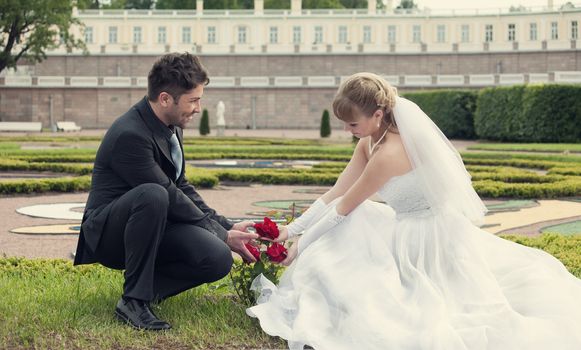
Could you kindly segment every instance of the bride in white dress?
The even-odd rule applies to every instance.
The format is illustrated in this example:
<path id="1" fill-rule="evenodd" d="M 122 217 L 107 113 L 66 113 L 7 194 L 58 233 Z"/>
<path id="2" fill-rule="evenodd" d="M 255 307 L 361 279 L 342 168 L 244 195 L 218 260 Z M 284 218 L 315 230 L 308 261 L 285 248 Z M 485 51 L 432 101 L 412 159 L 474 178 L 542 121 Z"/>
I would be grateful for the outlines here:
<path id="1" fill-rule="evenodd" d="M 261 275 L 253 284 L 260 293 L 257 305 L 246 310 L 248 314 L 259 319 L 262 329 L 267 333 L 287 340 L 290 349 L 302 349 L 305 344 L 318 349 L 433 349 L 450 350 L 581 349 L 581 280 L 570 274 L 558 260 L 543 251 L 509 242 L 479 229 L 486 209 L 475 192 L 459 155 L 431 120 L 413 102 L 397 96 L 397 92 L 382 78 L 369 72 L 352 75 L 342 84 L 333 103 L 334 113 L 354 135 L 360 138 L 351 160 L 331 190 L 320 198 L 296 221 L 281 229 L 279 240 L 285 240 L 304 231 L 298 242 L 289 249 L 289 256 L 282 264 L 289 265 L 277 287 Z M 368 200 L 376 192 L 387 205 Z"/>

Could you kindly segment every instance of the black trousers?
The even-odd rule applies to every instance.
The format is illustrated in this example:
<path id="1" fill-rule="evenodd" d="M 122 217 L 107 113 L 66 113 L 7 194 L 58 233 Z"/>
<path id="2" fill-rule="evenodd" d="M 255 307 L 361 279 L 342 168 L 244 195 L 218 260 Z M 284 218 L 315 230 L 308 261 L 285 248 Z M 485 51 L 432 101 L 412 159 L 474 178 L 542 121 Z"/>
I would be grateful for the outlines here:
<path id="1" fill-rule="evenodd" d="M 158 184 L 142 184 L 129 191 L 113 203 L 95 256 L 99 262 L 108 267 L 116 269 L 125 269 L 123 296 L 148 301 L 164 299 L 204 283 L 218 280 L 229 274 L 233 261 L 232 254 L 226 243 L 210 232 L 203 228 L 187 223 L 172 222 L 167 220 L 169 205 L 167 190 Z"/>

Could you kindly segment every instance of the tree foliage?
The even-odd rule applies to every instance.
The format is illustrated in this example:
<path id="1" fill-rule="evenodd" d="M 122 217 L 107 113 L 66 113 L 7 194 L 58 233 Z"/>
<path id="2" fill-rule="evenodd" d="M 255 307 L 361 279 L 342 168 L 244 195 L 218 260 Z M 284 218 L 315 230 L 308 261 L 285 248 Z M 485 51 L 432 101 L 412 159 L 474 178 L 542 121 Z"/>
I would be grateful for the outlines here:
<path id="1" fill-rule="evenodd" d="M 418 6 L 419 5 L 415 4 L 414 0 L 401 0 L 400 4 L 397 7 L 397 9 L 416 9 Z"/>
<path id="2" fill-rule="evenodd" d="M 70 0 L 0 0 L 0 72 L 6 68 L 16 67 L 17 62 L 21 59 L 25 59 L 31 62 L 40 62 L 46 58 L 46 51 L 64 45 L 69 51 L 75 48 L 86 49 L 84 42 L 69 32 L 72 25 L 81 25 L 80 21 L 72 16 L 72 5 Z"/>
<path id="3" fill-rule="evenodd" d="M 204 109 L 202 115 L 200 122 L 199 129 L 199 131 L 200 135 L 204 136 L 210 134 L 209 114 L 207 109 Z"/>
<path id="4" fill-rule="evenodd" d="M 331 135 L 331 131 L 330 118 L 328 110 L 325 109 L 322 115 L 320 129 L 320 136 L 323 138 L 329 137 Z"/>
<path id="5" fill-rule="evenodd" d="M 77 2 L 79 9 L 149 9 L 153 8 L 154 0 L 113 0 L 106 4 L 102 4 L 102 0 L 77 0 Z M 187 3 L 189 1 L 182 1 L 183 3 Z M 178 0 L 173 2 L 179 2 Z M 169 2 L 167 1 L 162 1 L 163 2 Z M 156 1 L 159 3 L 160 1 Z"/>
<path id="6" fill-rule="evenodd" d="M 156 9 L 196 9 L 196 1 L 194 0 L 157 0 L 156 5 L 155 4 Z"/>

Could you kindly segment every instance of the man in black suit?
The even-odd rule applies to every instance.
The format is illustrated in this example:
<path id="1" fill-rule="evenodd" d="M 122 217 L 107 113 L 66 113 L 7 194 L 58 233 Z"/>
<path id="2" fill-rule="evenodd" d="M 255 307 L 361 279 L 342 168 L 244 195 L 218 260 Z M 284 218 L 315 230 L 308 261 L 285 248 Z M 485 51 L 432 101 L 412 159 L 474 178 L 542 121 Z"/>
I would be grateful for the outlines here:
<path id="1" fill-rule="evenodd" d="M 246 230 L 254 223 L 247 221 L 234 224 L 210 208 L 185 178 L 182 142 L 184 126 L 201 110 L 201 100 L 205 86 L 209 83 L 208 75 L 198 58 L 187 53 L 179 54 L 171 53 L 157 60 L 148 75 L 148 95 L 113 123 L 104 137 L 97 153 L 93 171 L 91 188 L 84 215 L 74 264 L 85 264 L 97 262 L 114 269 L 125 269 L 123 294 L 114 311 L 118 318 L 137 328 L 152 330 L 170 329 L 170 325 L 153 314 L 149 306 L 149 302 L 162 300 L 204 283 L 218 280 L 229 273 L 232 263 L 232 251 L 240 254 L 245 261 L 256 261 L 243 244 L 259 236 Z"/>

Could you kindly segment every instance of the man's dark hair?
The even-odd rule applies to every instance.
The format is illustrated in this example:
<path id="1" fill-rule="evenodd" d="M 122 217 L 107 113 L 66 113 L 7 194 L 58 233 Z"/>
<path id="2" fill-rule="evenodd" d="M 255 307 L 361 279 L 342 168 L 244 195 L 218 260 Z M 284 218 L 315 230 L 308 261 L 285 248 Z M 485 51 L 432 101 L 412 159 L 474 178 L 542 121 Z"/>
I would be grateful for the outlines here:
<path id="1" fill-rule="evenodd" d="M 169 53 L 159 58 L 153 66 L 148 75 L 148 99 L 151 101 L 157 101 L 158 97 L 161 92 L 166 92 L 172 96 L 177 103 L 181 95 L 190 90 L 194 89 L 201 84 L 207 85 L 209 82 L 208 73 L 201 63 L 198 57 L 187 53 Z"/>

